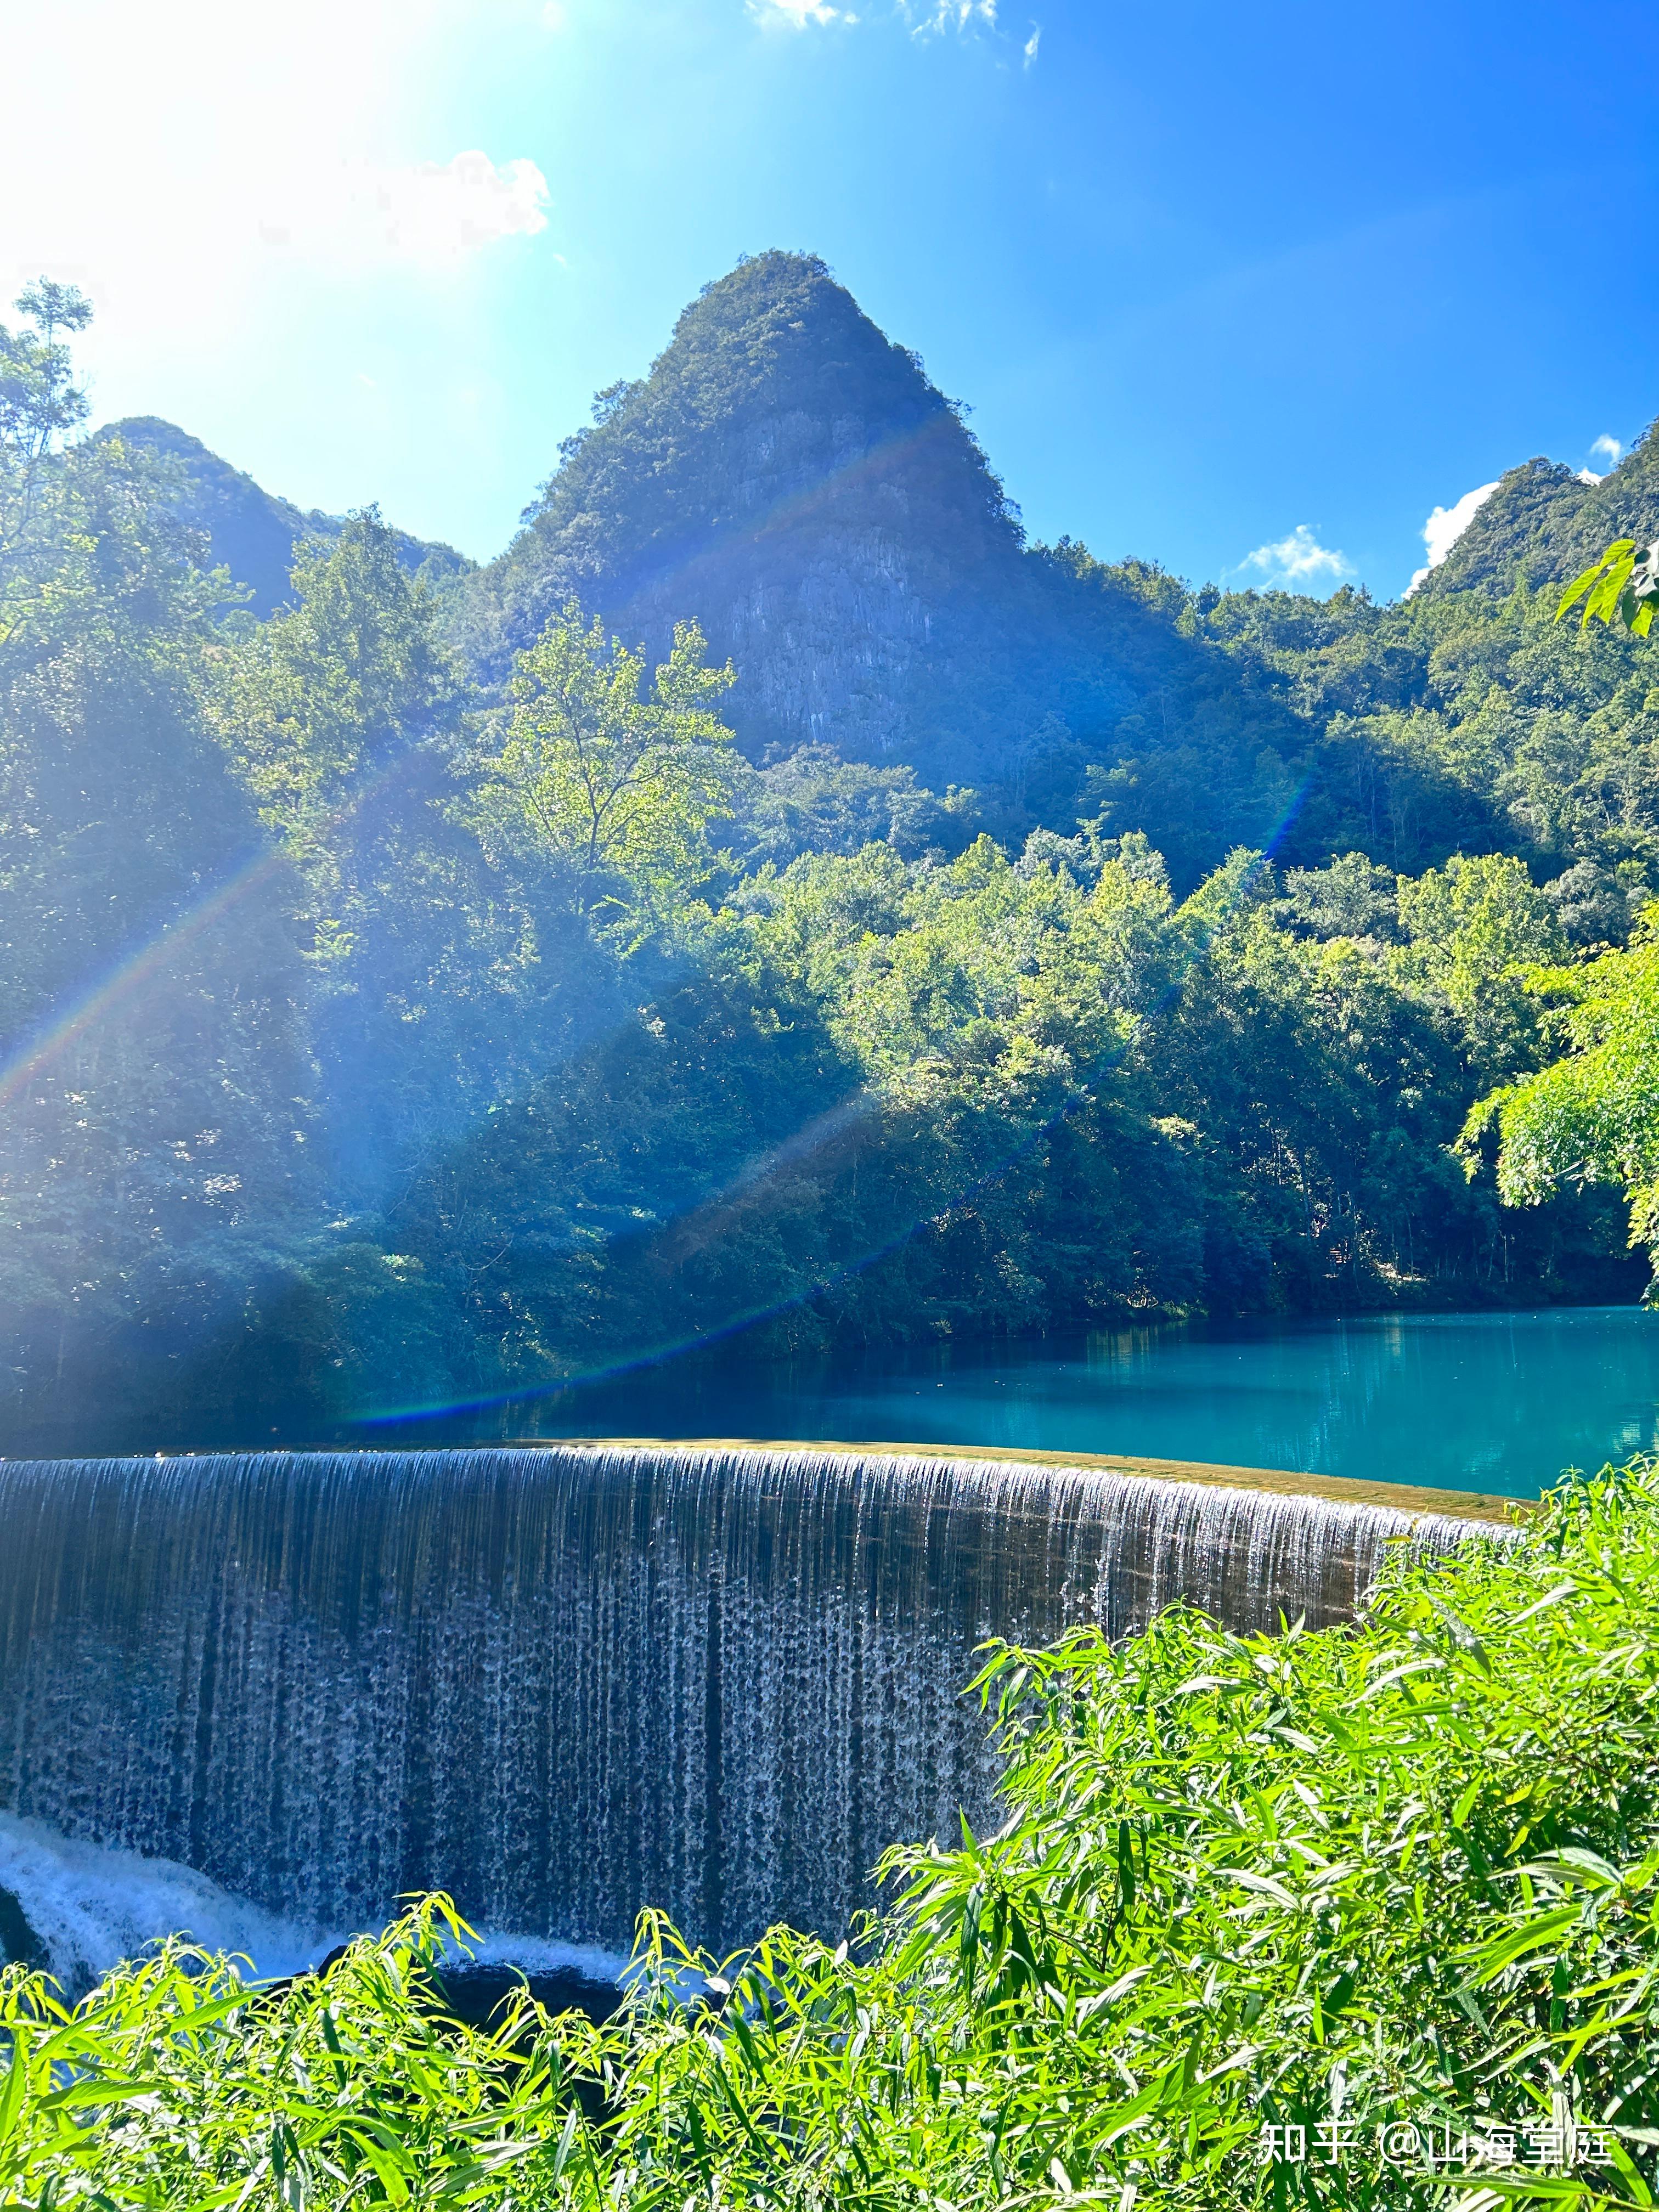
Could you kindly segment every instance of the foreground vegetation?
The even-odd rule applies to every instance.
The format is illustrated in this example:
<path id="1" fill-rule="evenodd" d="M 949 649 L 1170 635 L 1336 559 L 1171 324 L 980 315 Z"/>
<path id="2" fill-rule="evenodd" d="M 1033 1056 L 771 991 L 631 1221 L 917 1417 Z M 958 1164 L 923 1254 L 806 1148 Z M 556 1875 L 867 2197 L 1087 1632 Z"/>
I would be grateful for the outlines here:
<path id="1" fill-rule="evenodd" d="M 1478 1545 L 1450 1561 L 1394 1562 L 1369 1613 L 1352 1628 L 1243 1638 L 1178 1611 L 1116 1650 L 1081 1634 L 1047 1654 L 994 1650 L 979 1685 L 1004 1730 L 1009 1820 L 995 1836 L 892 1855 L 889 1911 L 838 1947 L 781 1929 L 720 1970 L 647 1921 L 631 1999 L 603 2027 L 520 2004 L 492 2035 L 444 2021 L 430 1976 L 448 1911 L 431 1901 L 318 1978 L 260 1996 L 228 1963 L 173 1947 L 112 1976 L 73 2010 L 20 1967 L 0 1980 L 10 2066 L 0 2080 L 0 2203 L 19 2208 L 411 2205 L 809 2208 L 1184 2207 L 1495 2208 L 1506 2203 L 1647 2207 L 1659 2130 L 1659 1474 L 1646 1463 L 1561 1486 L 1511 1549 Z M 700 2002 L 683 2002 L 688 1965 L 712 1977 Z"/>

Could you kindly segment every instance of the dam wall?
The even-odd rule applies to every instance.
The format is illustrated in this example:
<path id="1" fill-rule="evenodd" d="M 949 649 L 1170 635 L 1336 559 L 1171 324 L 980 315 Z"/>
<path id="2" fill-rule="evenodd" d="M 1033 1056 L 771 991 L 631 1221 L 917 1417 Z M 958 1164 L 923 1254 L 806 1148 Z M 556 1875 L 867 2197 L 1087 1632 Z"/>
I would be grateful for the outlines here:
<path id="1" fill-rule="evenodd" d="M 640 1908 L 660 1905 L 695 1938 L 729 1947 L 778 1919 L 833 1932 L 870 1896 L 866 1874 L 888 1844 L 994 1820 L 996 1771 L 982 1715 L 961 1693 L 987 1637 L 1042 1644 L 1084 1621 L 1120 1636 L 1184 1599 L 1240 1630 L 1273 1628 L 1282 1613 L 1322 1626 L 1352 1615 L 1395 1539 L 1438 1551 L 1470 1539 L 1469 1522 L 1389 1507 L 1085 1469 L 863 1451 L 647 1445 L 255 1455 L 0 1464 L 0 1809 L 94 1843 L 179 1862 L 264 1907 L 342 1927 L 379 1925 L 402 1893 L 441 1887 L 480 1924 L 626 1949 Z"/>

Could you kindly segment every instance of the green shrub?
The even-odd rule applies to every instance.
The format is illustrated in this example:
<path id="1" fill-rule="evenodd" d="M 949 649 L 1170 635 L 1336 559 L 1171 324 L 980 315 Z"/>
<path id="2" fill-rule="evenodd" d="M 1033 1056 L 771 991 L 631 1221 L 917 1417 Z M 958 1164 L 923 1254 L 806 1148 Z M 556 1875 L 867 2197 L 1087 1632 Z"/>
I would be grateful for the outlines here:
<path id="1" fill-rule="evenodd" d="M 580 2103 L 568 2068 L 581 2033 L 574 2020 L 553 2039 L 546 2016 L 525 1994 L 485 2033 L 445 2018 L 435 1972 L 447 1948 L 467 1932 L 444 1899 L 427 1899 L 380 1938 L 359 1940 L 327 1972 L 262 1990 L 244 1982 L 236 1962 L 173 1942 L 111 1974 L 72 2011 L 58 2002 L 46 1978 L 14 1966 L 0 1972 L 0 2026 L 10 2038 L 9 2066 L 0 2085 L 0 2204 L 9 2207 L 216 2208 L 317 2208 L 379 2203 L 504 2206 L 549 2200 L 532 2191 L 556 2188 L 562 2127 Z"/>
<path id="2" fill-rule="evenodd" d="M 892 1908 L 839 1947 L 779 1929 L 721 1973 L 648 1918 L 631 2002 L 606 2027 L 522 2012 L 493 2039 L 437 2023 L 421 1987 L 437 1907 L 429 1905 L 330 1975 L 256 2005 L 225 1967 L 171 1951 L 112 1978 L 68 2017 L 16 1973 L 3 1990 L 20 2054 L 0 2100 L 1 2202 L 271 2206 L 392 2202 L 584 2208 L 848 2207 L 968 2212 L 994 2206 L 1457 2208 L 1651 2203 L 1659 1927 L 1659 1476 L 1648 1462 L 1560 1487 L 1510 1547 L 1476 1546 L 1451 1560 L 1396 1560 L 1366 1618 L 1348 1629 L 1239 1638 L 1182 1611 L 1116 1649 L 1081 1632 L 1048 1654 L 994 1650 L 978 1687 L 1001 1717 L 1011 1818 L 995 1838 L 892 1854 Z M 713 1975 L 711 2002 L 684 2002 L 686 1967 Z M 1432 2130 L 1438 2164 L 1408 2152 L 1404 2130 Z M 1328 2162 L 1318 2131 L 1336 2121 L 1348 2140 Z M 605 2100 L 575 2101 L 573 2083 L 598 2076 Z M 1491 2158 L 1509 2128 L 1515 2162 Z"/>

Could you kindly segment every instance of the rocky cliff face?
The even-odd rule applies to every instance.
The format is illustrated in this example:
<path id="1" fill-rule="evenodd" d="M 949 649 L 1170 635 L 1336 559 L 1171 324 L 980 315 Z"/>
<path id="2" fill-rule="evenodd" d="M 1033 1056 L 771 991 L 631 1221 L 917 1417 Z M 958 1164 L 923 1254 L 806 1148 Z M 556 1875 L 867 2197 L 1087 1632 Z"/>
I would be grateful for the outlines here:
<path id="1" fill-rule="evenodd" d="M 574 593 L 623 635 L 662 647 L 676 619 L 697 618 L 716 658 L 731 657 L 741 674 L 730 711 L 747 750 L 827 742 L 848 755 L 876 758 L 896 750 L 937 773 L 991 773 L 1054 708 L 1042 643 L 1054 620 L 1015 515 L 957 410 L 928 381 L 916 357 L 884 337 L 817 259 L 773 252 L 744 262 L 689 307 L 647 378 L 599 396 L 593 425 L 568 441 L 520 537 L 471 592 L 467 640 L 477 659 L 498 673 L 564 598 Z M 1122 712 L 1129 693 L 1108 679 L 1099 704 Z"/>

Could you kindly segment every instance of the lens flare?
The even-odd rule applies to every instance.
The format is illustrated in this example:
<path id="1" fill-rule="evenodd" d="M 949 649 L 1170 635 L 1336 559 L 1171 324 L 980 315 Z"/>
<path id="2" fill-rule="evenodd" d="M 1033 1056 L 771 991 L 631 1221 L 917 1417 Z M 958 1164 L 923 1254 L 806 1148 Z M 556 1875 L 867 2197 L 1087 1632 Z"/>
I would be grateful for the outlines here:
<path id="1" fill-rule="evenodd" d="M 351 1416 L 352 1425 L 379 1427 L 480 1415 L 509 1407 L 536 1404 L 665 1365 L 689 1354 L 712 1348 L 807 1306 L 839 1289 L 902 1249 L 927 1225 L 983 1196 L 1029 1158 L 1047 1138 L 1093 1100 L 1101 1080 L 1122 1063 L 1135 1031 L 1132 1030 L 1097 1060 L 1057 1109 L 1035 1124 L 1010 1150 L 935 1209 L 909 1219 L 895 1233 L 781 1299 L 743 1310 L 714 1328 L 658 1343 L 613 1360 L 569 1371 L 555 1380 L 500 1391 L 379 1407 Z M 774 1178 L 840 1140 L 880 1109 L 875 1095 L 863 1088 L 744 1168 L 715 1195 L 687 1210 L 696 1245 L 711 1241 L 718 1226 Z M 1249 902 L 1293 824 L 1311 786 L 1305 776 L 1216 916 L 1218 927 Z M 1189 935 L 1184 958 L 1141 1023 L 1156 1018 L 1174 1005 L 1205 944 Z M 706 1235 L 698 1233 L 704 1215 L 710 1223 Z"/>

